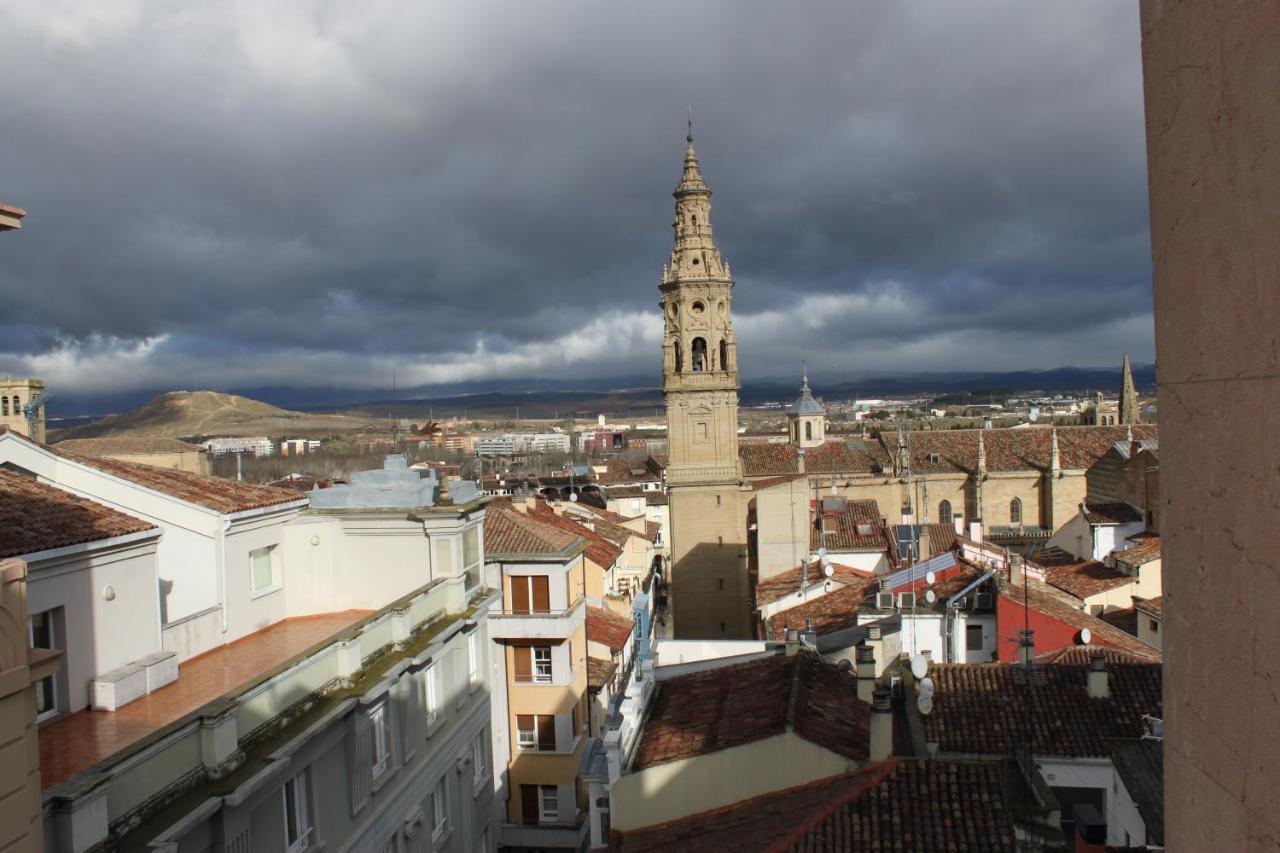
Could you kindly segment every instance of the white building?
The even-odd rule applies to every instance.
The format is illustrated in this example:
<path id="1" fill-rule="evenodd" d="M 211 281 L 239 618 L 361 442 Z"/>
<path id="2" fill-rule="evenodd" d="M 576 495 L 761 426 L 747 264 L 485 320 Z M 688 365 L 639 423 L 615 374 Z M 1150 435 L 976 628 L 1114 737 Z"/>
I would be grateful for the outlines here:
<path id="1" fill-rule="evenodd" d="M 571 449 L 571 440 L 569 434 L 551 432 L 549 433 L 507 433 L 492 435 L 477 436 L 475 440 L 475 451 L 477 455 L 487 456 L 537 452 L 559 452 L 568 453 Z"/>
<path id="2" fill-rule="evenodd" d="M 225 455 L 240 454 L 252 455 L 256 457 L 264 457 L 274 455 L 275 451 L 274 443 L 268 438 L 264 437 L 224 437 L 205 440 L 204 446 L 212 456 L 216 457 Z"/>

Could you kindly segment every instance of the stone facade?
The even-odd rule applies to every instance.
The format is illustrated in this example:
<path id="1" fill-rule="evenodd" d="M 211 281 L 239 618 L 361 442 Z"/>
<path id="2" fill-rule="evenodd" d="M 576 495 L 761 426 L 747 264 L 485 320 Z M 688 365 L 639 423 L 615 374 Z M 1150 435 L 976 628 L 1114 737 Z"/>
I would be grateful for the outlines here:
<path id="1" fill-rule="evenodd" d="M 747 637 L 750 631 L 742 475 L 737 446 L 739 380 L 731 312 L 732 278 L 715 245 L 710 220 L 710 191 L 703 180 L 690 133 L 681 180 L 675 191 L 675 245 L 659 286 L 664 320 L 663 385 L 668 427 L 668 483 L 672 529 L 671 614 L 675 636 L 704 638 Z"/>
<path id="2" fill-rule="evenodd" d="M 22 435 L 29 435 L 29 424 L 23 410 L 24 406 L 44 391 L 44 383 L 41 379 L 19 378 L 2 378 L 0 382 L 0 426 L 8 428 Z M 37 410 L 36 427 L 36 434 L 30 437 L 39 442 L 45 442 L 45 405 L 40 405 Z"/>

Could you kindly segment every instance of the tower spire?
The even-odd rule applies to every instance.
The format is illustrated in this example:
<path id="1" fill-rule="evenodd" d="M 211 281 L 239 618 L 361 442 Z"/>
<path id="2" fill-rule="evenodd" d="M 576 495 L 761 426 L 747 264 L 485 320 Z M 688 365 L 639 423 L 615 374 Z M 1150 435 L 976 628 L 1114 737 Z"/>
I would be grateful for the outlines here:
<path id="1" fill-rule="evenodd" d="M 1122 385 L 1120 403 L 1119 419 L 1121 424 L 1130 425 L 1142 422 L 1141 421 L 1137 403 L 1136 388 L 1134 383 L 1130 361 L 1126 351 L 1123 358 L 1122 375 Z"/>

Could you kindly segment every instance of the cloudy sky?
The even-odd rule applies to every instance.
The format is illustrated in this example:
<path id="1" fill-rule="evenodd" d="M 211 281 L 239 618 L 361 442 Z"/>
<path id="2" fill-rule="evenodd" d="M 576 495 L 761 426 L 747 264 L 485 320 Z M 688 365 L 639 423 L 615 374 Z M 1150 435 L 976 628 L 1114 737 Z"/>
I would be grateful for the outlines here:
<path id="1" fill-rule="evenodd" d="M 23 231 L 0 236 L 0 371 L 40 375 L 63 390 L 107 392 L 170 387 L 389 386 L 393 367 L 401 387 L 524 377 L 658 376 L 661 321 L 656 305 L 689 104 L 705 176 L 714 189 L 716 239 L 737 278 L 734 309 L 745 377 L 791 375 L 804 357 L 828 381 L 895 371 L 1115 365 L 1125 348 L 1141 363 L 1153 354 L 1138 22 L 1134 4 L 1111 2 L 643 2 L 222 2 L 22 0 L 1 5 L 0 200 L 29 210 Z"/>

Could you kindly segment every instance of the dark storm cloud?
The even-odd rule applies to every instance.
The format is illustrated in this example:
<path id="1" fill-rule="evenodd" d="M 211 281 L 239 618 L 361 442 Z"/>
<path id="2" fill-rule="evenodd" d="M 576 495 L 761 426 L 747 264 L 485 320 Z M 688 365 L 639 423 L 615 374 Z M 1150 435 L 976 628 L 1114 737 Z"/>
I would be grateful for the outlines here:
<path id="1" fill-rule="evenodd" d="M 31 211 L 24 231 L 3 237 L 4 370 L 40 372 L 65 386 L 363 384 L 397 366 L 410 383 L 505 377 L 657 373 L 657 276 L 670 245 L 670 190 L 679 172 L 685 104 L 694 104 L 700 155 L 715 194 L 717 237 L 738 278 L 735 303 L 745 373 L 770 376 L 805 356 L 830 376 L 905 369 L 1036 367 L 1117 361 L 1122 348 L 1147 361 L 1152 351 L 1141 93 L 1136 12 L 1124 3 L 818 3 L 802 5 L 726 2 L 693 4 L 263 3 L 12 3 L 0 10 L 0 47 L 17 74 L 0 92 L 6 154 L 0 164 L 0 199 Z"/>

